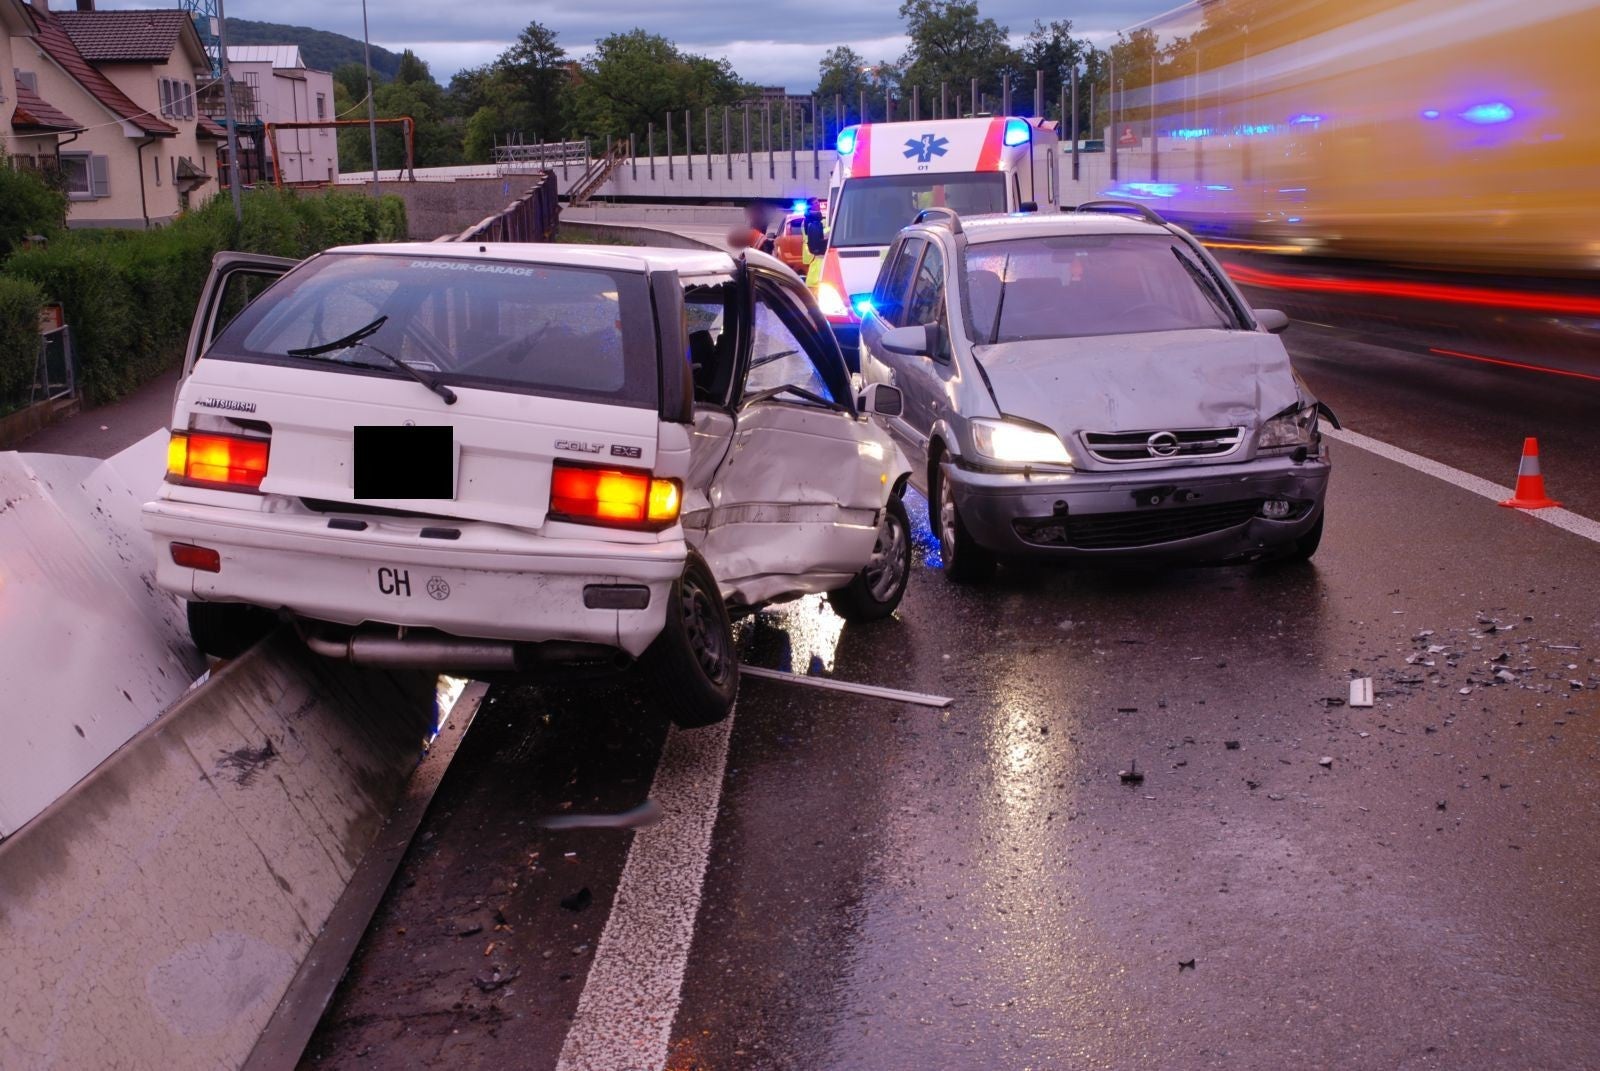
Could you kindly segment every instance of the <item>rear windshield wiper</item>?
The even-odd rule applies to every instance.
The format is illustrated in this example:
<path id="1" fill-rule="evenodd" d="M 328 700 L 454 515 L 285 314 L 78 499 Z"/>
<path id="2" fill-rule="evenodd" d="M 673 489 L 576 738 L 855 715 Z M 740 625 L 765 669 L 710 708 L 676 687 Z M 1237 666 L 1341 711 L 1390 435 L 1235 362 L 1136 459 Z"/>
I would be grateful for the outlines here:
<path id="1" fill-rule="evenodd" d="M 1205 271 L 1174 246 L 1170 249 L 1174 256 L 1206 294 L 1208 298 L 1226 320 L 1234 322 L 1235 318 L 1229 304 L 1219 291 L 1215 282 Z"/>
<path id="2" fill-rule="evenodd" d="M 387 321 L 387 315 L 380 315 L 376 320 L 336 340 L 315 346 L 290 349 L 285 352 L 288 357 L 316 357 L 332 352 L 357 346 L 373 351 L 397 369 L 438 395 L 448 404 L 454 404 L 458 397 L 450 388 L 384 350 L 365 340 L 380 330 Z"/>

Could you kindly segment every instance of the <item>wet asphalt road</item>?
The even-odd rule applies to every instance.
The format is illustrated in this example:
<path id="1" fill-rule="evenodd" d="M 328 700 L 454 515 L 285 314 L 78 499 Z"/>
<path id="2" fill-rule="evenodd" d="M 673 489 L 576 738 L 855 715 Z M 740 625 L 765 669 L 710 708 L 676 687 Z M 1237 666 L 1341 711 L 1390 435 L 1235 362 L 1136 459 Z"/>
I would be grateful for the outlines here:
<path id="1" fill-rule="evenodd" d="M 1154 573 L 1008 568 L 983 589 L 950 586 L 924 555 L 896 621 L 846 627 L 816 598 L 763 614 L 739 629 L 747 662 L 953 696 L 943 711 L 746 680 L 727 744 L 709 856 L 668 1049 L 671 1069 L 1126 1068 L 1591 1068 L 1600 1056 L 1600 546 L 1353 447 L 1336 444 L 1328 533 L 1314 565 Z M 304 1067 L 556 1067 L 615 896 L 632 835 L 614 830 L 544 832 L 539 815 L 629 808 L 649 792 L 666 729 L 629 685 L 499 689 L 472 728 L 304 1061 Z M 1523 434 L 1540 434 L 1553 493 L 1587 515 L 1600 515 L 1600 482 L 1583 470 L 1600 384 L 1496 367 L 1443 364 L 1410 348 L 1374 346 L 1362 328 L 1296 328 L 1287 338 L 1301 373 L 1355 430 L 1508 484 Z M 1340 705 L 1352 676 L 1373 677 L 1378 704 L 1369 710 Z M 673 935 L 643 941 L 643 960 L 673 960 Z M 1142 784 L 1118 779 L 1136 762 Z"/>

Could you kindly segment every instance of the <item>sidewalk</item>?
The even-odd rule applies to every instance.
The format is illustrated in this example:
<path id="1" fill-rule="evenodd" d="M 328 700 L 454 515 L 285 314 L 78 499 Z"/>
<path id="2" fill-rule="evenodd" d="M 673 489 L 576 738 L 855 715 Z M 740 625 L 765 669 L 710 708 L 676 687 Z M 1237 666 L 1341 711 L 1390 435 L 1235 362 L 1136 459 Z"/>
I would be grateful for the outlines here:
<path id="1" fill-rule="evenodd" d="M 99 458 L 108 458 L 165 426 L 170 418 L 179 369 L 175 367 L 118 401 L 92 410 L 84 410 L 41 430 L 21 443 L 16 449 L 21 452 L 65 454 Z"/>

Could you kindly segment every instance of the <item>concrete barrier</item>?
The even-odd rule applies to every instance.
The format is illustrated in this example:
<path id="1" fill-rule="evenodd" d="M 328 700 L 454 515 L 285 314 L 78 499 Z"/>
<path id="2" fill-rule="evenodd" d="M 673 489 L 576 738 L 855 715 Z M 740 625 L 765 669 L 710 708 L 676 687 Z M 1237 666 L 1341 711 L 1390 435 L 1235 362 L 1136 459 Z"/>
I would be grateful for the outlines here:
<path id="1" fill-rule="evenodd" d="M 0 1068 L 231 1068 L 243 1065 L 295 980 L 416 770 L 421 747 L 438 717 L 435 682 L 429 678 L 367 672 L 312 656 L 291 635 L 280 633 L 213 675 L 0 847 Z M 454 719 L 459 734 L 470 720 L 470 711 Z M 371 914 L 355 912 L 356 934 Z"/>
<path id="2" fill-rule="evenodd" d="M 590 221 L 570 221 L 563 215 L 561 226 L 563 236 L 581 241 L 594 241 L 644 246 L 726 251 L 727 246 L 720 240 L 725 231 L 710 226 L 667 228 L 667 224 L 618 223 Z"/>
<path id="3" fill-rule="evenodd" d="M 140 526 L 139 509 L 162 478 L 166 435 L 160 431 L 108 461 L 58 455 L 0 453 L 0 696 L 0 740 L 0 838 L 10 835 L 78 781 L 175 701 L 204 669 L 204 661 L 190 643 L 180 603 L 154 587 L 152 545 Z"/>

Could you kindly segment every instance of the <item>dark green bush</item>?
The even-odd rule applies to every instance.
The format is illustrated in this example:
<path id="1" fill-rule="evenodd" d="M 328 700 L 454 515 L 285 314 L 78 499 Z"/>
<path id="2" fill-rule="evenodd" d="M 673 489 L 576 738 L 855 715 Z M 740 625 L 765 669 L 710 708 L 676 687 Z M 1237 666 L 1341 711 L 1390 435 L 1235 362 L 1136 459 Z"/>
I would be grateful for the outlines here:
<path id="1" fill-rule="evenodd" d="M 43 292 L 33 283 L 0 275 L 0 414 L 28 400 L 28 391 L 33 381 L 39 352 L 39 312 L 44 300 Z"/>
<path id="2" fill-rule="evenodd" d="M 68 201 L 64 193 L 50 185 L 37 174 L 14 167 L 4 154 L 0 152 L 0 261 L 19 248 L 26 237 L 36 234 L 50 236 L 62 229 Z"/>
<path id="3" fill-rule="evenodd" d="M 78 381 L 90 405 L 112 401 L 156 375 L 179 358 L 214 253 L 229 249 L 301 258 L 334 245 L 383 240 L 406 234 L 404 203 L 390 196 L 377 203 L 361 193 L 336 191 L 301 197 L 292 192 L 268 189 L 251 192 L 243 198 L 243 223 L 235 222 L 229 198 L 222 195 L 163 229 L 151 231 L 70 231 L 55 237 L 48 248 L 17 253 L 5 264 L 0 280 L 28 280 L 46 299 L 62 302 L 78 348 Z M 10 333 L 22 329 L 0 319 L 0 355 L 24 344 Z M 27 343 L 37 347 L 36 300 Z"/>

